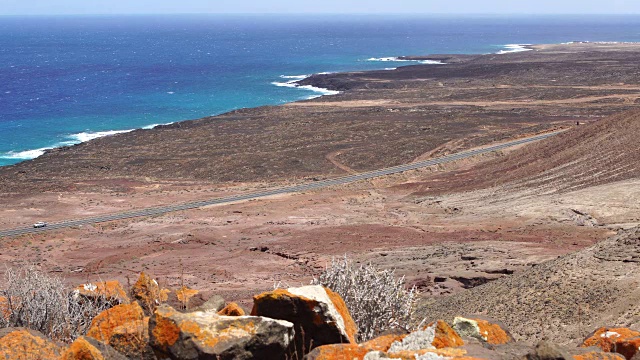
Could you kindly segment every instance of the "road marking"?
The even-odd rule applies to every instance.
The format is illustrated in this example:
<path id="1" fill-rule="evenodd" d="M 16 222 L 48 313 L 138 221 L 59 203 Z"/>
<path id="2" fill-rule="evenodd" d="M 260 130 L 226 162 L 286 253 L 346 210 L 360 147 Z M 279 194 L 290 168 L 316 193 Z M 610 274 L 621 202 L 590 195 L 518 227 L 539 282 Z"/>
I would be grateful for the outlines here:
<path id="1" fill-rule="evenodd" d="M 450 162 L 511 147 L 538 141 L 554 136 L 565 130 L 535 136 L 478 149 L 465 151 L 436 158 L 352 175 L 307 183 L 237 195 L 181 204 L 160 206 L 97 216 L 88 218 L 68 220 L 49 224 L 47 227 L 41 228 L 25 227 L 0 231 L 0 238 L 42 232 L 71 227 L 139 217 L 143 217 L 164 214 L 172 212 L 193 209 L 211 205 L 229 204 L 235 202 L 262 198 L 274 195 L 294 193 L 350 183 L 403 172 Z"/>

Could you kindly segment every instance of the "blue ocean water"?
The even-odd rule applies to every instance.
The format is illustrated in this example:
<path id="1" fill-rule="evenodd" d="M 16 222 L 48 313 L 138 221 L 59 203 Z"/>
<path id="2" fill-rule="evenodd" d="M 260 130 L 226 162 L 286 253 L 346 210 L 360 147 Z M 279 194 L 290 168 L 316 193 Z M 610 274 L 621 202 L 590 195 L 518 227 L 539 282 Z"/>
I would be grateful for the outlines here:
<path id="1" fill-rule="evenodd" d="M 506 44 L 555 43 L 574 41 L 640 41 L 640 19 L 636 16 L 514 16 L 464 16 L 460 17 L 355 15 L 324 16 L 228 15 L 178 15 L 174 16 L 69 16 L 47 17 L 0 17 L 0 167 L 38 156 L 46 148 L 72 144 L 115 132 L 217 114 L 238 108 L 280 104 L 323 94 L 322 90 L 295 88 L 285 84 L 300 76 L 314 73 L 391 68 L 407 64 L 391 58 L 396 56 L 442 53 L 492 53 L 504 50 Z"/>

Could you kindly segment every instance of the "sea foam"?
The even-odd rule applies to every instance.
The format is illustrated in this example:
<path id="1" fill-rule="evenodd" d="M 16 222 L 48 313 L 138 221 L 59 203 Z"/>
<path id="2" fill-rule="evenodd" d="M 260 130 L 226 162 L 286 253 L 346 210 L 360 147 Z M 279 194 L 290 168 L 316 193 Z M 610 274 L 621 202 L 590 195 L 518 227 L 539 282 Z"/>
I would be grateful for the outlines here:
<path id="1" fill-rule="evenodd" d="M 398 57 L 382 57 L 378 58 L 370 58 L 365 61 L 378 62 L 411 62 L 423 64 L 434 65 L 445 65 L 446 63 L 436 60 L 418 60 L 406 59 L 402 59 Z"/>
<path id="2" fill-rule="evenodd" d="M 280 78 L 287 79 L 292 79 L 285 82 L 273 82 L 270 84 L 280 87 L 286 87 L 293 88 L 310 91 L 317 93 L 319 93 L 315 95 L 311 95 L 306 99 L 311 99 L 323 96 L 327 96 L 340 94 L 340 91 L 336 91 L 309 85 L 302 85 L 298 84 L 298 82 L 305 79 L 311 75 L 280 75 Z M 330 74 L 329 72 L 319 73 L 322 74 Z"/>
<path id="3" fill-rule="evenodd" d="M 505 54 L 512 53 L 529 51 L 534 50 L 530 48 L 527 46 L 531 46 L 531 44 L 506 44 L 508 45 L 504 45 L 505 50 L 501 50 L 496 53 L 499 54 Z"/>

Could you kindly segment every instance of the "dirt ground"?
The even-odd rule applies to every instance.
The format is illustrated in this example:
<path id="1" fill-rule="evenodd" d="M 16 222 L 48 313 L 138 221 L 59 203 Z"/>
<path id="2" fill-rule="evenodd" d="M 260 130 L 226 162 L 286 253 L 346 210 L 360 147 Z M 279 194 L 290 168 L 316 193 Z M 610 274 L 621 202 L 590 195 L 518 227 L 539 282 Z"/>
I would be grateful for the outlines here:
<path id="1" fill-rule="evenodd" d="M 639 193 L 630 194 L 628 182 L 561 195 L 533 196 L 528 192 L 502 194 L 496 189 L 459 194 L 434 196 L 416 195 L 409 185 L 474 166 L 500 155 L 488 155 L 451 164 L 329 189 L 185 211 L 147 218 L 133 219 L 1 240 L 0 261 L 11 266 L 33 263 L 64 277 L 72 284 L 103 279 L 118 279 L 125 283 L 132 281 L 141 270 L 159 277 L 161 284 L 174 288 L 184 284 L 208 293 L 217 293 L 250 308 L 251 296 L 276 285 L 305 285 L 335 257 L 348 255 L 357 261 L 372 263 L 382 268 L 394 268 L 425 295 L 444 295 L 458 292 L 515 273 L 539 263 L 588 246 L 612 233 L 614 228 L 637 221 Z M 179 202 L 240 192 L 265 186 L 261 184 L 210 188 L 193 184 L 160 183 L 152 187 L 123 182 L 119 193 L 41 194 L 5 202 L 0 210 L 0 228 L 6 228 L 42 218 L 63 218 L 135 208 L 171 201 Z M 592 215 L 601 226 L 585 226 L 573 210 Z"/>

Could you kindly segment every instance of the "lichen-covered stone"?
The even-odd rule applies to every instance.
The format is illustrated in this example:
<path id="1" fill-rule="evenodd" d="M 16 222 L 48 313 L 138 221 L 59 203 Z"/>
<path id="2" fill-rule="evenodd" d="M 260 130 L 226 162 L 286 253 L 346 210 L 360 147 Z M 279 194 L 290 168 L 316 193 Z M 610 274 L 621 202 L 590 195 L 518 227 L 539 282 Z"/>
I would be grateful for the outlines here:
<path id="1" fill-rule="evenodd" d="M 575 355 L 571 358 L 574 360 L 625 360 L 625 358 L 619 354 L 613 353 L 592 352 L 588 352 L 583 354 Z"/>
<path id="2" fill-rule="evenodd" d="M 60 360 L 127 360 L 127 358 L 111 347 L 95 339 L 86 337 L 80 337 L 73 342 L 69 348 L 68 347 L 60 358 Z"/>
<path id="3" fill-rule="evenodd" d="M 62 349 L 56 344 L 47 339 L 44 335 L 36 331 L 23 328 L 6 328 L 0 330 L 0 359 L 20 360 L 43 359 L 41 360 L 58 359 Z"/>
<path id="4" fill-rule="evenodd" d="M 222 297 L 218 295 L 213 295 L 215 296 L 210 297 L 206 302 L 192 310 L 195 311 L 201 311 L 208 312 L 206 311 L 218 312 L 222 310 L 225 306 L 226 302 Z"/>
<path id="5" fill-rule="evenodd" d="M 638 351 L 638 345 L 640 345 L 640 332 L 635 331 L 627 328 L 612 328 L 602 327 L 597 330 L 586 339 L 581 346 L 583 347 L 596 346 L 606 352 L 616 352 L 624 355 L 627 359 L 631 359 Z"/>
<path id="6" fill-rule="evenodd" d="M 149 318 L 146 317 L 142 320 L 130 321 L 114 328 L 108 342 L 114 349 L 131 359 L 150 360 L 156 359 L 154 352 L 149 343 Z"/>
<path id="7" fill-rule="evenodd" d="M 76 294 L 94 301 L 106 301 L 114 305 L 121 304 L 128 304 L 130 300 L 121 284 L 117 281 L 107 281 L 105 282 L 100 282 L 83 284 L 75 288 Z"/>
<path id="8" fill-rule="evenodd" d="M 498 325 L 482 319 L 472 319 L 460 317 L 456 317 L 453 324 L 453 328 L 459 335 L 472 337 L 493 345 L 498 345 L 505 344 L 513 340 L 509 333 Z"/>
<path id="9" fill-rule="evenodd" d="M 242 316 L 246 315 L 244 310 L 237 304 L 233 302 L 226 305 L 223 309 L 218 312 L 219 315 L 230 316 Z"/>
<path id="10" fill-rule="evenodd" d="M 167 305 L 162 305 L 156 309 L 149 323 L 150 344 L 156 352 L 172 359 L 217 359 L 221 360 L 232 359 L 290 359 L 293 353 L 292 347 L 294 336 L 293 324 L 286 321 L 254 316 L 240 316 L 234 317 L 222 316 L 212 312 L 201 312 L 181 313 Z"/>
<path id="11" fill-rule="evenodd" d="M 295 324 L 296 334 L 296 348 L 298 353 L 307 352 L 318 346 L 345 343 L 356 344 L 357 327 L 340 296 L 328 289 L 318 286 L 307 286 L 298 288 L 280 289 L 254 296 L 254 304 L 251 314 L 290 321 Z"/>
<path id="12" fill-rule="evenodd" d="M 144 320 L 144 313 L 138 302 L 134 302 L 129 304 L 118 305 L 112 308 L 106 310 L 97 315 L 92 321 L 91 325 L 86 336 L 94 338 L 103 342 L 108 343 L 114 332 L 114 329 L 129 322 L 140 321 Z"/>
<path id="13" fill-rule="evenodd" d="M 307 360 L 337 360 L 346 359 L 351 360 L 355 359 L 359 360 L 363 359 L 366 354 L 376 351 L 386 352 L 390 348 L 391 344 L 397 341 L 401 341 L 406 335 L 385 335 L 358 345 L 359 344 L 334 344 L 317 347 L 304 358 Z"/>
<path id="14" fill-rule="evenodd" d="M 169 290 L 161 288 L 156 280 L 152 278 L 143 271 L 136 282 L 131 289 L 131 296 L 140 303 L 144 309 L 150 313 L 157 306 L 162 303 L 167 301 Z"/>
<path id="15" fill-rule="evenodd" d="M 435 326 L 435 335 L 432 344 L 436 349 L 459 347 L 464 345 L 464 342 L 457 332 L 452 328 L 445 322 L 441 320 L 439 320 L 434 323 L 428 325 L 431 326 Z"/>

